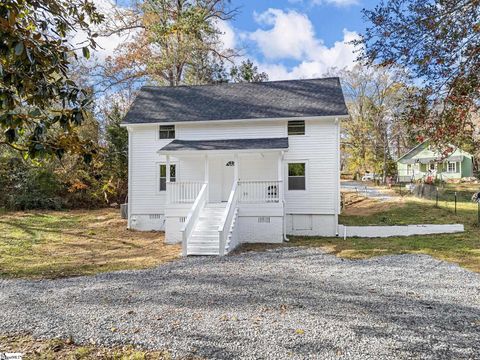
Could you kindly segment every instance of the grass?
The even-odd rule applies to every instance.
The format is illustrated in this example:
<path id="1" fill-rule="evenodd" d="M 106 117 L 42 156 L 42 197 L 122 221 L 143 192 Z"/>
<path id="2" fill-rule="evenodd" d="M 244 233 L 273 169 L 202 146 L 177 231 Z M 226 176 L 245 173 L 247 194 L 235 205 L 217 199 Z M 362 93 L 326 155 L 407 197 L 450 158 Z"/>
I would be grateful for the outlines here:
<path id="1" fill-rule="evenodd" d="M 24 359 L 37 360 L 93 360 L 97 359 L 108 360 L 163 360 L 172 359 L 171 355 L 167 352 L 163 351 L 145 351 L 137 349 L 132 346 L 126 346 L 119 348 L 110 348 L 98 347 L 94 345 L 82 346 L 73 344 L 72 341 L 59 339 L 43 340 L 34 339 L 30 336 L 0 336 L 0 352 L 17 352 L 24 354 Z"/>
<path id="2" fill-rule="evenodd" d="M 435 201 L 417 199 L 412 197 L 396 198 L 390 202 L 380 202 L 369 199 L 348 199 L 350 204 L 340 218 L 339 222 L 346 225 L 394 225 L 427 223 L 434 224 L 463 223 L 465 227 L 465 233 L 403 237 L 375 238 L 362 239 L 358 238 L 326 238 L 304 237 L 292 237 L 289 243 L 277 245 L 263 245 L 259 244 L 245 245 L 238 251 L 253 251 L 282 246 L 302 246 L 319 248 L 343 258 L 352 259 L 363 259 L 381 255 L 400 254 L 427 254 L 439 259 L 455 263 L 470 270 L 480 273 L 480 228 L 477 224 L 477 204 L 463 202 L 458 204 L 456 216 L 452 204 L 439 203 L 439 208 L 435 207 Z"/>
<path id="3" fill-rule="evenodd" d="M 149 268 L 180 257 L 181 249 L 179 245 L 165 245 L 163 233 L 157 232 L 140 232 L 126 230 L 126 221 L 121 219 L 117 209 L 101 209 L 64 212 L 49 211 L 0 213 L 0 276 L 14 278 L 53 278 L 82 275 L 89 275 L 107 271 Z"/>

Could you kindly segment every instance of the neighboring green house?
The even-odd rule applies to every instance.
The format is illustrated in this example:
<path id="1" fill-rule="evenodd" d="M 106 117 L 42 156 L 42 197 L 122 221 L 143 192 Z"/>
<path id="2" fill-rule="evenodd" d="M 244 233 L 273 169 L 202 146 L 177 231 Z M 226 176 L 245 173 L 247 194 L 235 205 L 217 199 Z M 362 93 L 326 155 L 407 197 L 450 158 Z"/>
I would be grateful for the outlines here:
<path id="1" fill-rule="evenodd" d="M 458 179 L 473 176 L 473 166 L 472 155 L 458 148 L 447 158 L 443 159 L 439 153 L 432 150 L 428 141 L 425 141 L 417 146 L 401 157 L 397 161 L 398 180 L 401 182 L 407 182 L 424 179 L 425 181 L 429 178 L 432 180 L 437 179 L 441 180 Z"/>

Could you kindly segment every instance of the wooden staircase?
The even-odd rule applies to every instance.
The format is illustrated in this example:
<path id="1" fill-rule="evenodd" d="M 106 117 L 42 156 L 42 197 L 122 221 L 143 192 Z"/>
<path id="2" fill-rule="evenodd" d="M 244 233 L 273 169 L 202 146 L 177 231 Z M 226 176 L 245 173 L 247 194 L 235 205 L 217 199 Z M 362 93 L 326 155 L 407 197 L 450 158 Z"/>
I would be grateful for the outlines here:
<path id="1" fill-rule="evenodd" d="M 188 240 L 187 247 L 187 255 L 219 255 L 219 247 L 220 243 L 219 232 L 218 230 L 223 218 L 227 204 L 225 203 L 214 203 L 210 204 L 206 204 L 204 208 L 200 212 L 199 216 L 196 222 L 192 233 Z"/>

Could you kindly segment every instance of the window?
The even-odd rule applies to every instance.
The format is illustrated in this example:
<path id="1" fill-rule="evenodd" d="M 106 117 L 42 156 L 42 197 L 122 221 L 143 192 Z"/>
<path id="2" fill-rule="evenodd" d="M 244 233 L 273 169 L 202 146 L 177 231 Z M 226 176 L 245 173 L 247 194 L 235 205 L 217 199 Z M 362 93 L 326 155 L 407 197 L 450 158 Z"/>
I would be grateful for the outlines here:
<path id="1" fill-rule="evenodd" d="M 288 163 L 288 190 L 306 190 L 306 163 Z"/>
<path id="2" fill-rule="evenodd" d="M 288 135 L 305 135 L 305 121 L 301 120 L 302 121 L 288 121 Z"/>
<path id="3" fill-rule="evenodd" d="M 407 175 L 410 175 L 412 172 L 412 165 L 408 164 L 407 167 Z"/>
<path id="4" fill-rule="evenodd" d="M 456 164 L 458 163 L 454 162 L 448 162 L 448 166 L 447 171 L 450 173 L 455 173 L 456 171 Z"/>
<path id="5" fill-rule="evenodd" d="M 162 139 L 175 139 L 175 125 L 161 125 L 159 128 L 159 138 Z"/>
<path id="6" fill-rule="evenodd" d="M 160 179 L 159 190 L 162 191 L 166 191 L 167 174 L 166 173 L 166 165 L 161 163 L 160 168 Z M 176 165 L 170 165 L 170 182 L 175 182 L 176 180 Z"/>
<path id="7" fill-rule="evenodd" d="M 436 167 L 436 163 L 432 162 L 429 164 L 429 170 L 431 171 L 435 171 Z"/>

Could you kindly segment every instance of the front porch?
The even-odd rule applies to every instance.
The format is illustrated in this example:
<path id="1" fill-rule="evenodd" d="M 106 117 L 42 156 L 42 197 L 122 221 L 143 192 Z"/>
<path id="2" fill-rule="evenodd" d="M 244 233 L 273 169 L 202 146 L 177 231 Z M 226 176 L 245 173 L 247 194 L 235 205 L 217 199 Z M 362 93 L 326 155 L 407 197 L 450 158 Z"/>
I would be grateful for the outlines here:
<path id="1" fill-rule="evenodd" d="M 163 149 L 158 153 L 165 155 L 166 183 L 166 241 L 170 243 L 182 243 L 183 255 L 224 255 L 231 251 L 242 242 L 282 242 L 285 234 L 283 164 L 284 148 L 277 149 L 247 149 L 225 150 L 226 149 L 170 151 Z"/>

